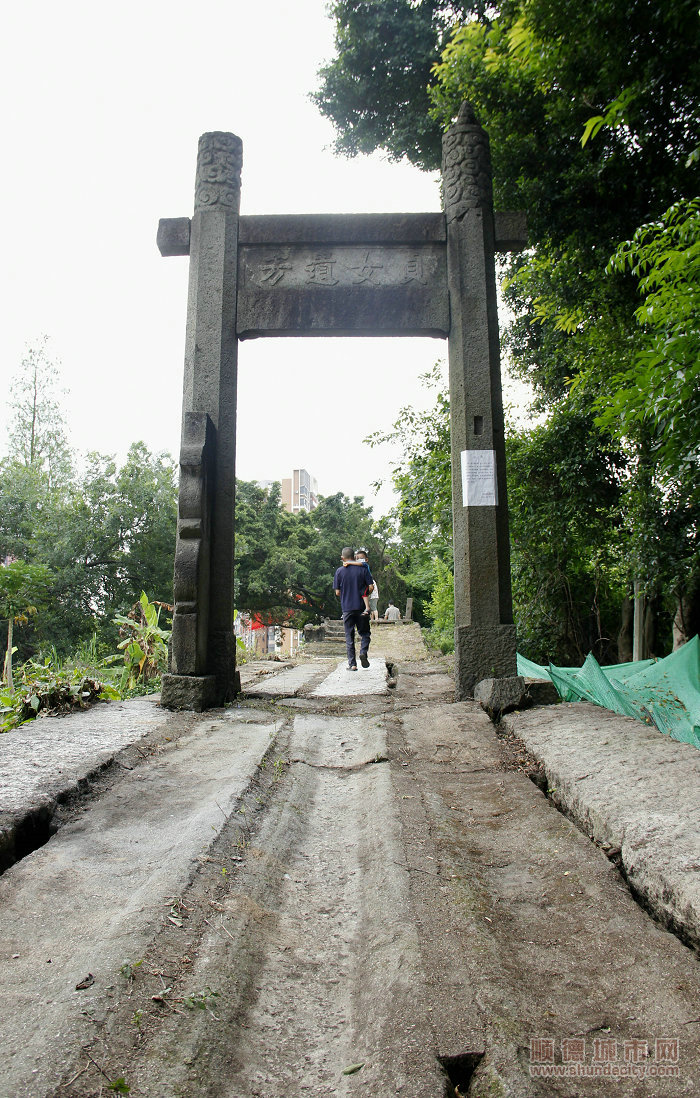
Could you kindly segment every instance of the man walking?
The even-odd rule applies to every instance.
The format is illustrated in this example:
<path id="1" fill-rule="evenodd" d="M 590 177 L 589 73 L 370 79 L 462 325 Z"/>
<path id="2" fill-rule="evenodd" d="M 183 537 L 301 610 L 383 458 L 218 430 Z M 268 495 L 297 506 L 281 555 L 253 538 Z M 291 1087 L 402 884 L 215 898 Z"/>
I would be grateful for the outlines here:
<path id="1" fill-rule="evenodd" d="M 360 661 L 364 669 L 369 667 L 368 652 L 371 638 L 369 617 L 365 612 L 363 593 L 373 584 L 367 565 L 346 567 L 342 563 L 335 573 L 334 586 L 335 594 L 341 599 L 341 609 L 344 626 L 349 670 L 357 671 L 355 640 L 355 628 L 360 636 Z M 349 561 L 354 559 L 354 550 L 346 546 L 341 553 L 341 561 Z"/>

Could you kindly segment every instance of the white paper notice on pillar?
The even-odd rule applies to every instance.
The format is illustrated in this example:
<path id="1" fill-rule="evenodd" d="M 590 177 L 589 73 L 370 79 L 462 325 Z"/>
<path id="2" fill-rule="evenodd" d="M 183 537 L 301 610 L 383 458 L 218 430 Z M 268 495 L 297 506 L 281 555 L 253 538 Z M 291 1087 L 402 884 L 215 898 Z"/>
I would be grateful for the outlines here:
<path id="1" fill-rule="evenodd" d="M 498 502 L 496 472 L 496 459 L 494 450 L 466 450 L 461 452 L 461 464 L 463 499 L 464 507 L 485 506 L 496 506 Z"/>

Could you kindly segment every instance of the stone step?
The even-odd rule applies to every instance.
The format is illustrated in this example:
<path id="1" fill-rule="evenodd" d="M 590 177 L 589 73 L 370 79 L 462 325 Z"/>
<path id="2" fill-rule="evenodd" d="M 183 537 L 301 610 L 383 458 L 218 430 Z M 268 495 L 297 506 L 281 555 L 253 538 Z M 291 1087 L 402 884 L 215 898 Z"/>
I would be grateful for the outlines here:
<path id="1" fill-rule="evenodd" d="M 330 640 L 323 642 L 312 642 L 305 645 L 303 651 L 305 655 L 314 656 L 345 656 L 345 646 L 344 642 L 335 642 Z"/>

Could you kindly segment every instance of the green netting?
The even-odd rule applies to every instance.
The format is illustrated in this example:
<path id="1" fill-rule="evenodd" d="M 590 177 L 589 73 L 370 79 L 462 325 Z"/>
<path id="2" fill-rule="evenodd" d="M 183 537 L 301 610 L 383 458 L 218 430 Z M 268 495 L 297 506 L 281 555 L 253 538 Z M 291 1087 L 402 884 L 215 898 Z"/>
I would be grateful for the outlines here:
<path id="1" fill-rule="evenodd" d="M 538 665 L 518 654 L 518 673 L 526 677 L 550 678 L 564 701 L 587 701 L 654 725 L 662 732 L 677 740 L 700 747 L 700 641 L 697 636 L 665 659 L 643 661 L 601 667 L 590 653 L 581 669 Z"/>

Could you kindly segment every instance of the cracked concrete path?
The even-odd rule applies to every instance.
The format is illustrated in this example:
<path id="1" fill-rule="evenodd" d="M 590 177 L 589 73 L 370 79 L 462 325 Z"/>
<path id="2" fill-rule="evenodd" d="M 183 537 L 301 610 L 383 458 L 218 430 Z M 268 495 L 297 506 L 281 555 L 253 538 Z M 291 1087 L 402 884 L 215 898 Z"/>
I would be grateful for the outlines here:
<path id="1" fill-rule="evenodd" d="M 417 1098 L 604 1094 L 641 1096 L 694 1095 L 700 1090 L 698 956 L 639 906 L 613 863 L 526 776 L 533 763 L 520 744 L 501 737 L 477 704 L 452 702 L 453 684 L 439 663 L 402 663 L 395 689 L 374 693 L 246 699 L 236 708 L 191 718 L 192 724 L 111 772 L 48 842 L 0 877 L 0 923 L 5 1006 L 0 1023 L 4 1061 L 1 1098 L 96 1098 L 123 1084 L 135 1098 L 295 1098 L 359 1093 Z"/>

